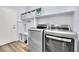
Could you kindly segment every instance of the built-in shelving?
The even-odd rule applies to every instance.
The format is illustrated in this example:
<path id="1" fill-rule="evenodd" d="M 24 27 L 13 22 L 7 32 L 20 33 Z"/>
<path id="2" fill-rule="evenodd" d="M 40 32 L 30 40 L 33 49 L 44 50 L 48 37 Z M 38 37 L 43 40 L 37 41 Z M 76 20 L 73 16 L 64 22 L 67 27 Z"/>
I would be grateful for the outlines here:
<path id="1" fill-rule="evenodd" d="M 74 13 L 74 10 L 66 10 L 59 12 L 55 12 L 51 14 L 44 15 L 36 17 L 37 18 L 49 17 L 54 16 L 66 14 Z"/>
<path id="2" fill-rule="evenodd" d="M 74 10 L 63 10 L 65 11 L 55 12 L 51 13 L 53 14 L 49 14 L 38 16 L 35 17 L 36 19 L 39 18 L 49 17 L 53 16 L 66 14 L 73 13 L 74 13 Z M 34 19 L 34 17 L 30 17 L 31 18 L 22 19 L 23 21 L 27 20 Z"/>

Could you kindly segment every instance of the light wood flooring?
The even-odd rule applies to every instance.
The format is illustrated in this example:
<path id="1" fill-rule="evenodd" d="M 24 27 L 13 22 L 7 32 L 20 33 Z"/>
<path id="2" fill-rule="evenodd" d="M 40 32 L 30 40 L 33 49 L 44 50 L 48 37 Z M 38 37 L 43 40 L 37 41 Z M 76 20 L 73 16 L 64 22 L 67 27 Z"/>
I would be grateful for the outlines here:
<path id="1" fill-rule="evenodd" d="M 28 49 L 27 44 L 24 43 L 20 41 L 16 41 L 9 43 L 2 46 L 0 46 L 0 52 L 28 52 Z"/>

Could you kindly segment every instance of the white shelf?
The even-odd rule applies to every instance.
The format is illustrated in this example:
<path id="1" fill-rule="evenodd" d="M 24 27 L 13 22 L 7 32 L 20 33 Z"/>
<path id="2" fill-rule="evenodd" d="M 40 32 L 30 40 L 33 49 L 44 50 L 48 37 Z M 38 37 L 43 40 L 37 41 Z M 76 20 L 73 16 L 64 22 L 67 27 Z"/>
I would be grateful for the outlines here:
<path id="1" fill-rule="evenodd" d="M 38 16 L 35 17 L 36 19 L 39 18 L 49 17 L 59 15 L 67 14 L 74 13 L 74 10 L 66 10 L 59 12 L 55 12 L 51 14 L 44 15 Z M 33 19 L 35 18 L 33 17 L 29 17 L 31 18 L 23 19 L 22 18 L 23 21 Z"/>
<path id="2" fill-rule="evenodd" d="M 51 14 L 43 15 L 35 18 L 41 18 L 54 16 L 67 14 L 74 13 L 74 10 L 66 10 L 59 12 L 55 12 Z"/>
<path id="3" fill-rule="evenodd" d="M 28 35 L 28 33 L 26 32 L 21 32 L 20 34 L 24 35 Z"/>
<path id="4" fill-rule="evenodd" d="M 21 23 L 23 22 L 19 20 L 16 22 Z"/>
<path id="5" fill-rule="evenodd" d="M 23 19 L 22 18 L 23 21 L 28 20 L 34 19 L 34 17 L 29 17 L 31 18 Z"/>

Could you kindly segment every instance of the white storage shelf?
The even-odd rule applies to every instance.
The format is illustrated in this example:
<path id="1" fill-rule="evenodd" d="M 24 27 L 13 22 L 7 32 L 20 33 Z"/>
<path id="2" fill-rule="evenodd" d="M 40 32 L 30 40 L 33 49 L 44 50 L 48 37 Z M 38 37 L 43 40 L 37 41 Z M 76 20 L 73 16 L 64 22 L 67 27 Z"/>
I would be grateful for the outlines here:
<path id="1" fill-rule="evenodd" d="M 27 35 L 29 34 L 27 32 L 23 32 L 20 34 Z"/>
<path id="2" fill-rule="evenodd" d="M 66 10 L 59 12 L 55 12 L 51 14 L 44 15 L 38 16 L 35 17 L 36 19 L 39 18 L 49 17 L 54 16 L 65 14 L 75 13 L 74 12 L 74 10 Z M 33 17 L 29 17 L 25 19 L 20 19 L 24 21 L 27 20 L 33 19 L 35 18 Z"/>
<path id="3" fill-rule="evenodd" d="M 18 20 L 17 23 L 23 23 L 23 22 Z"/>
<path id="4" fill-rule="evenodd" d="M 21 40 L 24 42 L 26 40 L 28 40 L 28 33 L 24 32 L 20 32 L 22 33 L 19 33 L 20 39 Z"/>

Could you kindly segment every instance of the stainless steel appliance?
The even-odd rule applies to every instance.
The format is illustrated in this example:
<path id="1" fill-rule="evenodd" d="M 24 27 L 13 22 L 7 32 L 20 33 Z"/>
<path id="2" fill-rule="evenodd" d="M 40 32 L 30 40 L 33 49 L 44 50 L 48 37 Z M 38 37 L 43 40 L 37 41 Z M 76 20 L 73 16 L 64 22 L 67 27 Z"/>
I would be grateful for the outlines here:
<path id="1" fill-rule="evenodd" d="M 38 29 L 34 29 L 33 28 L 29 29 L 28 33 L 29 31 L 29 36 L 28 43 L 29 51 L 34 52 L 42 52 L 43 51 L 42 46 L 43 48 L 42 43 L 43 45 L 42 41 L 43 43 L 43 30 L 41 29 L 42 30 Z"/>
<path id="2" fill-rule="evenodd" d="M 77 38 L 77 34 L 72 31 L 68 25 L 64 25 L 58 26 L 60 25 L 55 25 L 49 26 L 52 28 L 48 29 L 47 25 L 43 24 L 45 25 L 41 24 L 38 24 L 37 28 L 33 28 L 35 27 L 29 29 L 28 32 L 29 32 L 29 36 L 28 43 L 29 51 L 34 52 L 72 52 L 77 51 L 77 41 L 78 43 Z"/>
<path id="3" fill-rule="evenodd" d="M 68 25 L 56 25 L 52 24 L 51 26 L 51 30 L 52 29 L 58 30 L 56 29 L 60 30 L 63 30 L 72 31 L 70 26 Z"/>
<path id="4" fill-rule="evenodd" d="M 45 52 L 72 52 L 77 51 L 77 34 L 71 31 L 70 28 L 69 29 L 67 25 L 57 26 L 59 25 L 56 26 L 52 25 L 50 30 L 45 30 Z"/>
<path id="5" fill-rule="evenodd" d="M 48 24 L 38 24 L 37 27 L 37 29 L 48 29 Z"/>
<path id="6" fill-rule="evenodd" d="M 28 30 L 29 34 L 28 44 L 29 50 L 29 51 L 34 52 L 43 52 L 44 50 L 44 40 L 45 42 L 44 37 L 45 39 L 44 34 L 44 29 L 47 29 L 47 25 L 45 24 L 38 24 L 37 28 L 35 28 L 33 27 Z"/>

